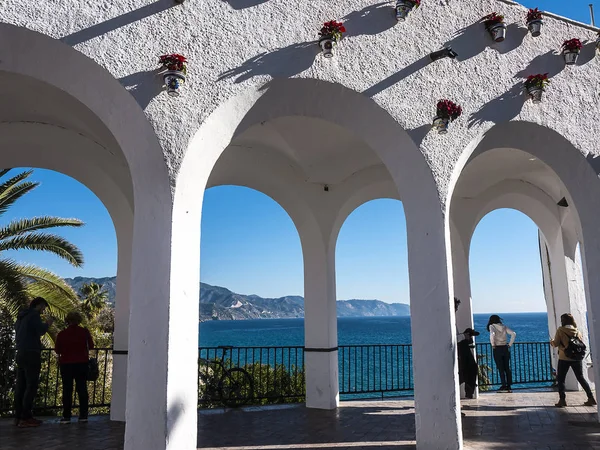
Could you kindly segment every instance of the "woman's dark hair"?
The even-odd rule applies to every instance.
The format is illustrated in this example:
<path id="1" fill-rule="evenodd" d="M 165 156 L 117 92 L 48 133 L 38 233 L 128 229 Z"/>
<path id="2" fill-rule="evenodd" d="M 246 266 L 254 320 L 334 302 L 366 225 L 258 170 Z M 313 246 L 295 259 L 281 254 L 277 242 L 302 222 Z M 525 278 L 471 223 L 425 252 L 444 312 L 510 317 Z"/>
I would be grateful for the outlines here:
<path id="1" fill-rule="evenodd" d="M 566 326 L 570 325 L 576 328 L 577 328 L 577 325 L 574 318 L 572 314 L 566 313 L 562 315 L 561 316 L 561 326 Z"/>
<path id="2" fill-rule="evenodd" d="M 69 325 L 79 325 L 82 323 L 83 319 L 82 315 L 79 312 L 75 311 L 71 311 L 66 315 L 65 322 Z"/>
<path id="3" fill-rule="evenodd" d="M 487 328 L 488 332 L 490 330 L 490 326 L 493 324 L 502 324 L 502 322 L 501 318 L 497 315 L 491 315 L 488 321 Z"/>
<path id="4" fill-rule="evenodd" d="M 35 297 L 31 302 L 29 307 L 33 309 L 40 305 L 44 305 L 47 307 L 49 306 L 47 301 L 42 297 Z"/>

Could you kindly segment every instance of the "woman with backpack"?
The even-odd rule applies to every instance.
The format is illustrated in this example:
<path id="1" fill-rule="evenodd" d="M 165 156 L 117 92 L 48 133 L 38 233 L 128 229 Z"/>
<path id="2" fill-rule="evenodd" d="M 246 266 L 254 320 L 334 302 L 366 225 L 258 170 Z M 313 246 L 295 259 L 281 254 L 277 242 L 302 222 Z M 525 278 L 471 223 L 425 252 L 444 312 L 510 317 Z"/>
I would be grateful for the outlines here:
<path id="1" fill-rule="evenodd" d="M 563 314 L 561 317 L 561 326 L 557 330 L 554 339 L 550 341 L 551 345 L 558 348 L 559 352 L 559 358 L 557 372 L 557 380 L 559 392 L 559 402 L 554 406 L 559 407 L 566 407 L 565 382 L 569 368 L 572 368 L 577 380 L 586 393 L 588 398 L 583 406 L 595 406 L 597 403 L 593 395 L 589 385 L 583 374 L 583 364 L 582 362 L 585 357 L 586 349 L 585 345 L 582 341 L 582 334 L 577 328 L 576 322 L 571 314 Z"/>
<path id="2" fill-rule="evenodd" d="M 504 391 L 511 392 L 512 378 L 512 374 L 510 366 L 510 348 L 514 343 L 516 336 L 515 332 L 502 323 L 501 318 L 497 315 L 491 315 L 487 325 L 487 329 L 490 334 L 490 342 L 492 346 L 494 360 L 500 375 L 501 381 L 501 386 L 498 391 Z M 507 339 L 510 334 L 510 341 Z"/>

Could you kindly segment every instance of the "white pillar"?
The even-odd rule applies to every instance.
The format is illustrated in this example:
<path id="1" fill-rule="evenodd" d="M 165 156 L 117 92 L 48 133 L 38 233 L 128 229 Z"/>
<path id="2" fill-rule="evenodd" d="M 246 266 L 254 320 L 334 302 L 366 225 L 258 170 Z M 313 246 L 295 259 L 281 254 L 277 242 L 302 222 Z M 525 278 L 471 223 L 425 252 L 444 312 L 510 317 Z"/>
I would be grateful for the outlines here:
<path id="1" fill-rule="evenodd" d="M 110 415 L 112 421 L 125 421 L 126 415 L 127 369 L 130 307 L 131 263 L 131 230 L 124 227 L 117 232 L 118 240 L 118 262 L 115 307 L 114 313 L 115 317 L 113 340 L 113 359 L 112 386 Z"/>
<path id="2" fill-rule="evenodd" d="M 461 302 L 458 310 L 456 313 L 456 326 L 457 332 L 461 332 L 468 328 L 474 328 L 472 308 L 471 288 L 469 268 L 467 251 L 464 247 L 457 230 L 452 226 L 452 269 L 454 285 L 454 296 L 458 298 Z M 466 393 L 464 384 L 460 386 L 460 392 L 461 398 L 466 398 Z M 478 399 L 478 388 L 476 388 L 474 395 Z M 473 350 L 474 357 L 477 358 L 476 350 Z M 476 330 L 481 332 L 483 330 Z"/>
<path id="3" fill-rule="evenodd" d="M 195 450 L 197 442 L 197 387 L 199 256 L 199 207 L 190 208 L 188 216 L 183 208 L 172 214 L 172 200 L 155 194 L 150 183 L 137 189 L 135 200 L 130 306 L 126 422 L 124 450 Z M 201 200 L 203 192 L 195 192 Z"/>
<path id="4" fill-rule="evenodd" d="M 418 450 L 455 450 L 462 449 L 462 432 L 460 414 L 456 343 L 456 332 L 453 297 L 450 282 L 452 275 L 448 268 L 451 263 L 451 252 L 446 253 L 446 244 L 450 238 L 446 235 L 442 214 L 432 205 L 421 203 L 411 208 L 405 203 L 407 226 L 410 291 L 411 320 L 415 401 L 416 439 Z"/>
<path id="5" fill-rule="evenodd" d="M 305 350 L 306 406 L 310 408 L 327 409 L 335 409 L 339 404 L 339 385 L 337 339 L 337 326 L 335 264 L 335 248 L 329 249 L 323 244 L 323 240 L 314 234 L 308 235 L 299 230 L 303 248 L 304 264 L 305 316 Z"/>

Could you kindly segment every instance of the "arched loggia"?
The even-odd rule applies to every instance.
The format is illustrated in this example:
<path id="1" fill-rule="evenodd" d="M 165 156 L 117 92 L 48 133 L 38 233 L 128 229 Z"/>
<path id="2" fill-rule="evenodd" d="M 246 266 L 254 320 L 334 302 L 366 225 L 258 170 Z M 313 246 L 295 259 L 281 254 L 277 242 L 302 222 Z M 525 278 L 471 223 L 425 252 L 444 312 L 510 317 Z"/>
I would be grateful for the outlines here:
<path id="1" fill-rule="evenodd" d="M 306 315 L 314 315 L 310 333 L 306 332 L 307 403 L 313 407 L 332 408 L 337 406 L 337 331 L 335 325 L 335 238 L 343 219 L 339 213 L 349 196 L 332 203 L 343 184 L 377 169 L 368 166 L 356 167 L 354 171 L 333 182 L 328 179 L 335 171 L 331 169 L 317 176 L 306 168 L 322 168 L 334 161 L 340 166 L 360 157 L 345 142 L 334 141 L 307 166 L 297 162 L 310 148 L 295 148 L 292 142 L 272 133 L 273 128 L 298 140 L 302 139 L 293 123 L 318 127 L 325 140 L 328 131 L 345 130 L 345 139 L 365 148 L 385 170 L 403 201 L 406 213 L 410 267 L 410 285 L 412 302 L 413 342 L 416 354 L 429 355 L 415 360 L 417 440 L 423 449 L 442 444 L 458 448 L 461 441 L 456 382 L 453 376 L 441 383 L 431 365 L 432 359 L 442 372 L 456 375 L 454 354 L 447 352 L 447 341 L 438 341 L 432 346 L 427 328 L 434 314 L 437 332 L 444 330 L 450 343 L 454 338 L 454 327 L 447 275 L 442 213 L 436 186 L 425 159 L 408 135 L 391 116 L 370 99 L 339 85 L 308 79 L 285 79 L 252 88 L 222 105 L 209 116 L 190 143 L 179 174 L 175 191 L 172 296 L 197 298 L 199 254 L 193 249 L 199 248 L 199 236 L 196 232 L 203 208 L 199 199 L 213 176 L 235 173 L 246 179 L 252 176 L 241 161 L 269 167 L 282 157 L 272 155 L 274 149 L 286 156 L 290 163 L 280 169 L 291 176 L 282 195 L 297 195 L 291 203 L 308 205 L 310 212 L 295 219 L 292 211 L 286 207 L 297 226 L 301 237 L 305 267 Z M 195 336 L 188 337 L 185 354 L 193 357 L 179 361 L 187 379 L 181 389 L 192 389 L 195 366 L 191 361 L 197 350 L 192 347 Z M 191 333 L 198 318 L 190 314 L 180 326 Z M 270 184 L 278 175 L 272 170 L 268 176 L 252 183 Z M 231 158 L 227 165 L 219 167 L 229 152 L 240 157 Z M 455 407 L 443 409 L 438 407 L 441 398 Z M 256 142 L 256 135 L 269 135 L 269 142 Z M 191 428 L 195 417 L 185 421 Z M 231 184 L 253 185 L 230 180 Z M 314 308 L 315 314 L 310 314 L 309 308 Z"/>

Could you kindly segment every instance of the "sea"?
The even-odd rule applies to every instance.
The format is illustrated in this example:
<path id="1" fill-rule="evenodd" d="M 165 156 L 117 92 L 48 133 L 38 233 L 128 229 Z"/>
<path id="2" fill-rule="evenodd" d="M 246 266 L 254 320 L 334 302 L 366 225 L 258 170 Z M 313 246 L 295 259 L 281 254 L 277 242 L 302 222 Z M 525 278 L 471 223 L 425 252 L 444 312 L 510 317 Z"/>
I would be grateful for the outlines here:
<path id="1" fill-rule="evenodd" d="M 304 319 L 258 319 L 256 320 L 221 321 L 207 321 L 200 324 L 199 346 L 204 347 L 228 346 L 243 347 L 254 346 L 258 347 L 277 346 L 304 346 Z M 338 318 L 338 345 L 395 344 L 411 344 L 411 328 L 410 317 L 354 317 L 352 318 Z M 548 342 L 549 338 L 547 313 L 509 313 L 501 315 L 503 322 L 517 333 L 517 342 Z M 474 314 L 474 329 L 480 332 L 477 342 L 484 343 L 489 342 L 489 334 L 485 328 L 490 314 Z"/>

